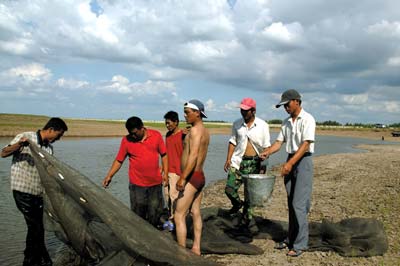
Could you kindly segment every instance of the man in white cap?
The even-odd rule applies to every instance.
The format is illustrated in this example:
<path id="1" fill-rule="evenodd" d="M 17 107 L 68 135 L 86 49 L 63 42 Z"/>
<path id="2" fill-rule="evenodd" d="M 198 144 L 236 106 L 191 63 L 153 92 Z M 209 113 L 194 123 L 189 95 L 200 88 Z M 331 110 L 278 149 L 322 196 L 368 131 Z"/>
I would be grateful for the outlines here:
<path id="1" fill-rule="evenodd" d="M 253 174 L 260 174 L 260 161 L 259 154 L 266 148 L 270 146 L 270 136 L 268 123 L 256 116 L 256 101 L 251 98 L 245 98 L 241 100 L 240 111 L 242 117 L 234 122 L 232 128 L 232 133 L 229 142 L 226 163 L 225 161 L 224 169 L 228 174 L 225 190 L 226 194 L 232 203 L 232 207 L 228 213 L 233 214 L 238 213 L 243 205 L 243 213 L 244 219 L 242 224 L 249 228 L 251 233 L 257 233 L 258 229 L 253 218 L 253 208 L 250 203 L 247 194 L 245 194 L 244 203 L 239 196 L 238 191 L 243 182 L 242 175 Z"/>
<path id="2" fill-rule="evenodd" d="M 295 90 L 291 89 L 284 92 L 281 97 L 281 101 L 276 106 L 278 109 L 282 104 L 289 115 L 283 122 L 278 137 L 271 147 L 262 152 L 261 157 L 266 158 L 278 151 L 281 147 L 283 142 L 286 142 L 286 150 L 288 154 L 287 161 L 282 165 L 281 174 L 283 176 L 288 198 L 289 220 L 288 236 L 283 242 L 277 243 L 275 248 L 280 249 L 290 248 L 287 256 L 296 257 L 302 254 L 308 247 L 309 228 L 308 227 L 308 215 L 311 204 L 311 200 L 313 176 L 313 168 L 312 155 L 314 151 L 315 131 L 316 124 L 314 118 L 301 107 L 301 95 Z"/>
<path id="3" fill-rule="evenodd" d="M 187 123 L 192 125 L 190 130 L 184 141 L 184 145 L 181 162 L 182 171 L 179 179 L 177 182 L 176 187 L 180 194 L 178 198 L 174 217 L 176 228 L 177 241 L 180 246 L 186 247 L 187 228 L 186 227 L 186 216 L 190 208 L 193 221 L 194 236 L 192 248 L 192 252 L 198 255 L 202 254 L 200 246 L 202 229 L 202 219 L 200 211 L 200 207 L 203 194 L 202 190 L 205 184 L 205 178 L 203 168 L 207 153 L 210 137 L 208 130 L 204 127 L 202 119 L 203 117 L 207 118 L 205 112 L 203 103 L 194 99 L 184 104 L 184 115 Z"/>

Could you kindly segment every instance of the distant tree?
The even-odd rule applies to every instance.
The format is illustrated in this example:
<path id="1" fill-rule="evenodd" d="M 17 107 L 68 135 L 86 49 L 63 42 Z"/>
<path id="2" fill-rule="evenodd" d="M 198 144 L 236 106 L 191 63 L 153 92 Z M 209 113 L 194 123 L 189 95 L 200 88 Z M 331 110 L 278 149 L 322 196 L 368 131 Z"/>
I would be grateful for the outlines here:
<path id="1" fill-rule="evenodd" d="M 370 124 L 356 123 L 346 123 L 345 126 L 352 127 L 370 128 L 372 128 L 376 125 L 373 124 Z"/>
<path id="2" fill-rule="evenodd" d="M 400 128 L 400 123 L 392 123 L 394 124 L 390 124 L 389 127 Z"/>
<path id="3" fill-rule="evenodd" d="M 274 119 L 267 121 L 269 124 L 277 124 L 281 125 L 282 124 L 282 120 L 278 119 Z"/>
<path id="4" fill-rule="evenodd" d="M 342 124 L 336 121 L 327 120 L 329 121 L 320 122 L 316 122 L 317 125 L 328 126 L 341 126 Z"/>

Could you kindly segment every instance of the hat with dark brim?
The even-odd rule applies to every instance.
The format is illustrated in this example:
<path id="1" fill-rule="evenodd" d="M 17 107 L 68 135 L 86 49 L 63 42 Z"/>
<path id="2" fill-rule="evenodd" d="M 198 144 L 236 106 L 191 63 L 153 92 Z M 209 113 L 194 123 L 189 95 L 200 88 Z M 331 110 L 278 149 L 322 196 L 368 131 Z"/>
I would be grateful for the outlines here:
<path id="1" fill-rule="evenodd" d="M 200 111 L 201 117 L 207 118 L 207 115 L 205 113 L 204 104 L 200 101 L 196 99 L 192 99 L 184 104 L 184 107 L 186 107 L 196 110 Z"/>
<path id="2" fill-rule="evenodd" d="M 282 94 L 280 102 L 276 105 L 276 108 L 278 108 L 282 105 L 288 104 L 287 103 L 291 100 L 300 100 L 301 98 L 301 96 L 296 90 L 292 89 L 291 89 L 286 91 Z"/>

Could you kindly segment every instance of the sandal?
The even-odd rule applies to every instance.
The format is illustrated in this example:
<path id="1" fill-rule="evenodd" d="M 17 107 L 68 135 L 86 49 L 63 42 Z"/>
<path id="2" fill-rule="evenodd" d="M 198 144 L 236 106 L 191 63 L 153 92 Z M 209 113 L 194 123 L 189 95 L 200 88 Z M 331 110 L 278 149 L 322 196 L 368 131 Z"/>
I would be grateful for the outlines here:
<path id="1" fill-rule="evenodd" d="M 288 247 L 287 243 L 282 241 L 283 242 L 277 242 L 274 247 L 274 249 L 276 249 L 280 250 L 284 249 Z"/>
<path id="2" fill-rule="evenodd" d="M 292 257 L 300 257 L 298 256 L 302 255 L 303 251 L 302 250 L 298 250 L 292 249 L 287 253 L 287 256 Z"/>

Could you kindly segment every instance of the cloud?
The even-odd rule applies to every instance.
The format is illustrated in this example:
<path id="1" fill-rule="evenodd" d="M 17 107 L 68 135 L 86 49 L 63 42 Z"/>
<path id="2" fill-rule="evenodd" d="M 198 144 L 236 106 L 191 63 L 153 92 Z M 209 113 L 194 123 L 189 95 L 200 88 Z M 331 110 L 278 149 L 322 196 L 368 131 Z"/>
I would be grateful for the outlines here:
<path id="1" fill-rule="evenodd" d="M 343 97 L 343 101 L 348 104 L 353 105 L 359 105 L 366 104 L 368 101 L 368 94 L 360 94 L 356 95 L 344 95 Z"/>
<path id="2" fill-rule="evenodd" d="M 175 86 L 172 82 L 158 81 L 147 80 L 147 81 L 142 83 L 136 82 L 131 83 L 128 78 L 121 75 L 117 75 L 112 77 L 111 81 L 104 82 L 98 88 L 98 90 L 103 92 L 125 94 L 130 94 L 130 98 L 138 96 L 149 95 L 153 96 L 157 95 L 159 96 L 164 93 L 173 93 L 175 90 Z"/>
<path id="3" fill-rule="evenodd" d="M 227 103 L 224 105 L 224 109 L 229 110 L 227 111 L 237 110 L 239 106 L 239 103 L 235 101 L 230 101 L 232 102 Z"/>
<path id="4" fill-rule="evenodd" d="M 389 37 L 400 38 L 400 22 L 394 21 L 396 22 L 391 22 L 384 20 L 381 21 L 381 22 L 368 26 L 367 31 L 368 33 L 373 34 L 379 35 L 383 37 Z"/>
<path id="5" fill-rule="evenodd" d="M 400 86 L 399 68 L 400 64 L 400 21 L 398 17 L 399 1 L 387 0 L 384 4 L 371 0 L 350 2 L 341 0 L 330 3 L 321 0 L 287 1 L 250 0 L 246 1 L 211 0 L 197 1 L 149 1 L 145 0 L 131 1 L 118 0 L 78 1 L 21 0 L 0 2 L 0 93 L 17 98 L 28 92 L 40 97 L 49 92 L 54 92 L 60 101 L 80 101 L 89 96 L 103 104 L 112 101 L 125 104 L 130 103 L 145 108 L 144 104 L 136 103 L 138 97 L 149 106 L 151 102 L 173 109 L 173 104 L 181 104 L 181 99 L 206 96 L 211 101 L 210 112 L 230 119 L 229 109 L 243 97 L 251 96 L 264 105 L 266 117 L 282 115 L 278 110 L 271 109 L 285 88 L 296 88 L 307 96 L 308 104 L 316 114 L 317 119 L 333 120 L 332 115 L 345 119 L 384 119 L 395 119 L 392 111 L 397 109 L 400 97 L 396 91 Z M 363 105 L 385 106 L 380 113 L 372 112 Z"/>
<path id="6" fill-rule="evenodd" d="M 83 29 L 84 33 L 86 33 L 105 42 L 106 43 L 112 45 L 116 45 L 119 41 L 118 37 L 112 32 L 114 27 L 113 23 L 109 17 L 103 14 L 97 14 L 92 12 L 91 7 L 87 3 L 83 3 L 78 6 L 78 11 L 84 23 Z"/>
<path id="7" fill-rule="evenodd" d="M 88 88 L 90 87 L 90 82 L 72 79 L 70 79 L 61 78 L 56 81 L 56 85 L 60 88 L 72 90 L 76 90 Z"/>
<path id="8" fill-rule="evenodd" d="M 271 39 L 286 43 L 290 43 L 295 42 L 300 38 L 303 32 L 302 26 L 298 23 L 297 22 L 286 25 L 285 25 L 281 22 L 276 22 L 265 28 L 264 29 L 262 33 L 265 36 Z"/>
<path id="9" fill-rule="evenodd" d="M 36 93 L 41 93 L 50 91 L 50 89 L 47 85 L 52 76 L 50 69 L 46 68 L 43 64 L 34 63 L 28 64 L 19 66 L 0 72 L 0 91 L 16 92 L 18 96 L 19 95 L 23 95 L 26 93 L 31 93 L 31 95 L 36 95 Z"/>

